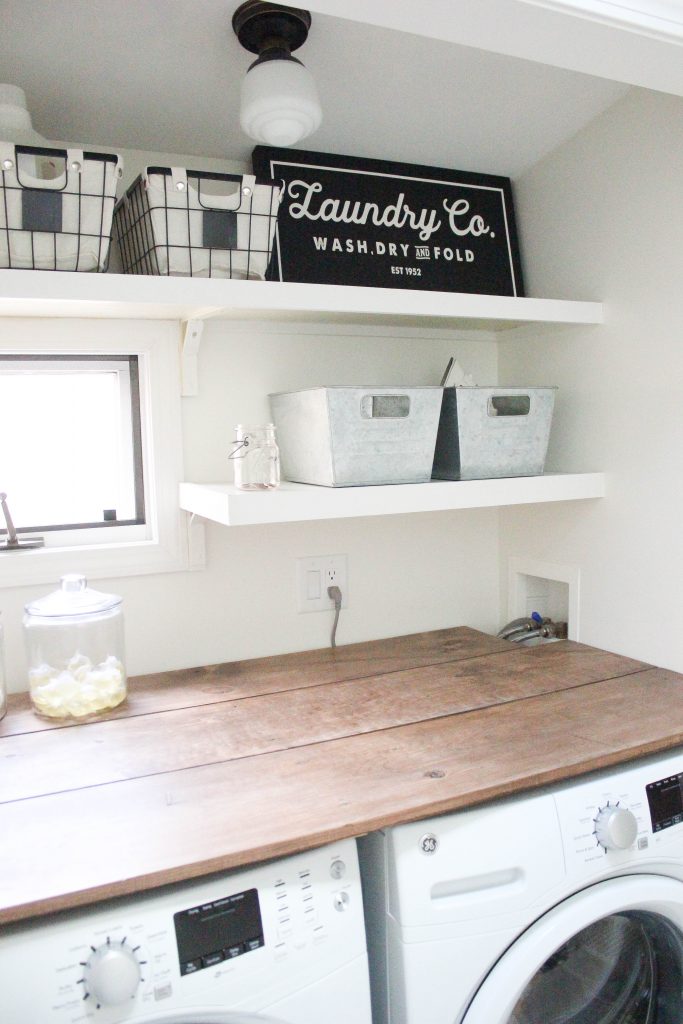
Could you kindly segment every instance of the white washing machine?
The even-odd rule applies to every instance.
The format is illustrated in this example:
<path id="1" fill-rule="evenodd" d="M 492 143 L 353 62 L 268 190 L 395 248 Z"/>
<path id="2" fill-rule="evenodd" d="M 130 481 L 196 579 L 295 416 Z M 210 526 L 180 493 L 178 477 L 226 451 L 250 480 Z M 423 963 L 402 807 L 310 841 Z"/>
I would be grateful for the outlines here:
<path id="1" fill-rule="evenodd" d="M 0 936 L 0 1021 L 4 1024 L 277 1024 L 371 1024 L 368 968 L 356 843 L 350 840 L 248 869 L 165 888 L 156 893 L 102 903 L 86 911 L 70 912 L 5 929 Z"/>
<path id="2" fill-rule="evenodd" d="M 679 1024 L 683 1020 L 683 750 L 526 795 L 373 834 L 360 841 L 371 970 L 375 1024 Z"/>

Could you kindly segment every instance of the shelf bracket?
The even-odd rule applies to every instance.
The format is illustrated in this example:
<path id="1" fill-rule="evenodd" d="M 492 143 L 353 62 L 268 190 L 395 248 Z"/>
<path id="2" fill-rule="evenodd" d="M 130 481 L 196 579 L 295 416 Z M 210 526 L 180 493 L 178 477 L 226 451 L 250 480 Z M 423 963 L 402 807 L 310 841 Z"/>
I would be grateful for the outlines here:
<path id="1" fill-rule="evenodd" d="M 190 319 L 181 323 L 181 396 L 193 396 L 198 394 L 197 360 L 205 321 L 197 319 Z"/>
<path id="2" fill-rule="evenodd" d="M 205 521 L 193 513 L 185 516 L 186 528 L 187 556 L 187 565 L 188 571 L 206 569 Z"/>

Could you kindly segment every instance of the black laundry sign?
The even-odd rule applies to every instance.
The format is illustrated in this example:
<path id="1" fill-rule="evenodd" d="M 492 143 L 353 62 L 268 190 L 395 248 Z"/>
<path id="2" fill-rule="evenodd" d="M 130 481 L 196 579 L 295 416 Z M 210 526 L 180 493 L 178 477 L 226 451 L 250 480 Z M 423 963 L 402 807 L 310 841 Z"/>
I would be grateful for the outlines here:
<path id="1" fill-rule="evenodd" d="M 524 295 L 510 179 L 502 177 L 381 161 L 259 146 L 253 150 L 254 173 L 283 182 L 284 187 L 269 278 L 283 281 L 407 288 L 516 296 Z"/>

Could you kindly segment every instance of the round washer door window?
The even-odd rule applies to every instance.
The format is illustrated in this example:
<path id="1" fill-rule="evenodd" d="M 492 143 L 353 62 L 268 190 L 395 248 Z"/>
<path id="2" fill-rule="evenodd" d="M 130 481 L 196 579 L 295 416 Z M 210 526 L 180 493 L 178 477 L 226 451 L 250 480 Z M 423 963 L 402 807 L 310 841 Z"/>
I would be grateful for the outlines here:
<path id="1" fill-rule="evenodd" d="M 484 980 L 462 1019 L 462 1024 L 681 1024 L 683 1020 L 683 883 L 669 878 L 649 875 L 624 877 L 601 882 L 567 899 L 534 923 L 506 952 Z"/>

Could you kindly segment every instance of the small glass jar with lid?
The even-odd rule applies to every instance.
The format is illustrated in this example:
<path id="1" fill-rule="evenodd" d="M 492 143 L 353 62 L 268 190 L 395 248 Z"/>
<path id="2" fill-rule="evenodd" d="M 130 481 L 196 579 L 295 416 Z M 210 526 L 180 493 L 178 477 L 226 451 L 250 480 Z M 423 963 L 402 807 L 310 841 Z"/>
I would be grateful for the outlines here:
<path id="1" fill-rule="evenodd" d="M 270 490 L 278 487 L 280 483 L 280 460 L 274 424 L 270 423 L 264 425 L 251 427 L 243 425 L 236 425 L 234 445 L 229 457 L 233 461 L 234 473 L 234 482 L 237 487 L 244 490 Z"/>
<path id="2" fill-rule="evenodd" d="M 100 716 L 121 704 L 127 694 L 127 677 L 125 668 L 122 600 L 119 596 L 99 592 L 88 587 L 86 577 L 71 573 L 62 577 L 60 589 L 26 605 L 23 622 L 28 664 L 29 690 L 34 711 L 40 716 L 50 719 L 82 721 Z"/>

